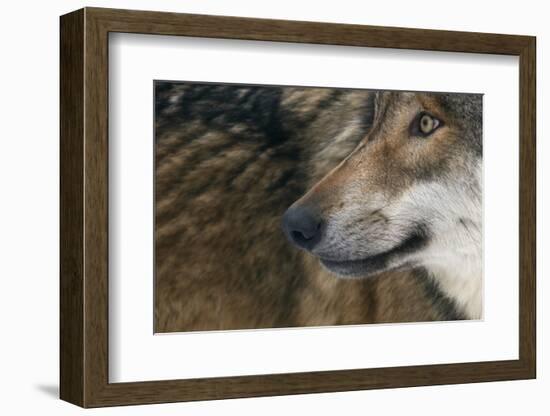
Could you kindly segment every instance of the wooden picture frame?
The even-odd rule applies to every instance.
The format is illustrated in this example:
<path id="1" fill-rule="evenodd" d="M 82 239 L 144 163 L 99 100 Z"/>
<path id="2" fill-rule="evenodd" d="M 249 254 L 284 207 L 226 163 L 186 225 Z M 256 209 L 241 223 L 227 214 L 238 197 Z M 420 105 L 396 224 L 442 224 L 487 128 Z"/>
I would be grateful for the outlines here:
<path id="1" fill-rule="evenodd" d="M 536 41 L 534 37 L 521 36 L 336 24 L 92 8 L 86 8 L 62 16 L 60 21 L 61 37 L 61 176 L 60 395 L 62 399 L 83 407 L 92 407 L 327 392 L 536 378 L 535 279 L 536 225 L 535 113 L 536 109 L 535 68 Z M 338 45 L 511 55 L 519 56 L 520 178 L 519 359 L 515 360 L 281 374 L 123 383 L 110 383 L 108 376 L 108 37 L 109 32 L 115 32 Z"/>

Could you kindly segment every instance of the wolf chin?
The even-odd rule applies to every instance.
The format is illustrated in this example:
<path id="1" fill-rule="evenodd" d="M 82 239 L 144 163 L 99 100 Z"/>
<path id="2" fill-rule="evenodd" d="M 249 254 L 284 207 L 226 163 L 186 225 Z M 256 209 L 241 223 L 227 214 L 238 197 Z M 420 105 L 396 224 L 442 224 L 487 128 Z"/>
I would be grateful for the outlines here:
<path id="1" fill-rule="evenodd" d="M 444 295 L 453 301 L 459 311 L 468 319 L 480 319 L 482 312 L 482 96 L 472 94 L 432 94 L 397 92 L 378 92 L 373 97 L 374 124 L 352 153 L 287 210 L 283 218 L 284 232 L 293 243 L 316 257 L 329 272 L 340 278 L 367 278 L 384 272 L 406 270 L 427 275 Z"/>

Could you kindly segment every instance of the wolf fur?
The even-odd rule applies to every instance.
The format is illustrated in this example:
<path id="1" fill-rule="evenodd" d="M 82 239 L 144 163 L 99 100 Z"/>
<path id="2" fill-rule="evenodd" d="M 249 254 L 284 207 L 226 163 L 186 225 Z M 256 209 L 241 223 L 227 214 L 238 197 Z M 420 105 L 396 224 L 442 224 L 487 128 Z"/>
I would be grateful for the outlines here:
<path id="1" fill-rule="evenodd" d="M 280 230 L 281 218 L 286 209 L 351 154 L 374 126 L 376 93 L 363 90 L 222 85 L 167 82 L 155 83 L 155 332 L 257 328 L 459 319 L 464 317 L 456 302 L 442 291 L 443 281 L 435 282 L 423 269 L 397 270 L 379 273 L 375 279 L 341 280 L 321 265 L 315 255 L 294 249 Z"/>

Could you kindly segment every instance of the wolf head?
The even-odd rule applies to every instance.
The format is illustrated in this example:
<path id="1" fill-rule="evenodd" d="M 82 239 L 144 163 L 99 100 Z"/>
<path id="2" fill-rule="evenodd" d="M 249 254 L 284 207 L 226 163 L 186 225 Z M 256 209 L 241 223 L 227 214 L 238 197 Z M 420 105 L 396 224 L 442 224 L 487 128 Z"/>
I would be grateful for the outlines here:
<path id="1" fill-rule="evenodd" d="M 297 246 L 315 255 L 328 270 L 342 277 L 365 277 L 389 270 L 418 267 L 437 268 L 467 267 L 465 259 L 479 260 L 481 251 L 482 96 L 472 94 L 449 94 L 394 92 L 380 92 L 373 95 L 374 105 L 374 120 L 371 130 L 350 155 L 287 210 L 283 217 L 283 228 L 288 238 Z"/>

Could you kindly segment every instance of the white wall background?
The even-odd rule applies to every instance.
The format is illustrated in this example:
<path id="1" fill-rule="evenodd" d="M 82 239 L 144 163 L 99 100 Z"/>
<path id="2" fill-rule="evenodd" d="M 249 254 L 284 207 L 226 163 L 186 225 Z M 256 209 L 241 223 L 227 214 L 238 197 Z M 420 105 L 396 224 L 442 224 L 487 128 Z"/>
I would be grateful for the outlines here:
<path id="1" fill-rule="evenodd" d="M 96 6 L 303 20 L 537 35 L 538 39 L 538 162 L 539 166 L 538 199 L 539 221 L 538 275 L 539 351 L 538 380 L 331 394 L 323 394 L 182 404 L 173 404 L 86 411 L 90 414 L 176 414 L 180 415 L 241 414 L 363 414 L 367 413 L 440 415 L 489 414 L 510 415 L 520 414 L 539 415 L 549 414 L 550 362 L 544 355 L 549 333 L 542 330 L 549 314 L 543 302 L 550 299 L 550 294 L 544 281 L 543 256 L 544 241 L 549 238 L 550 228 L 541 215 L 550 202 L 543 186 L 549 173 L 542 165 L 550 162 L 550 146 L 543 141 L 542 123 L 550 93 L 546 84 L 544 62 L 550 54 L 550 31 L 544 2 L 532 0 L 484 2 L 465 0 L 450 5 L 435 1 L 362 2 L 350 0 L 316 1 L 281 0 L 268 2 L 245 0 L 216 1 L 212 0 L 160 0 L 82 1 L 54 0 L 46 2 L 21 1 L 4 3 L 0 19 L 1 40 L 0 91 L 0 186 L 2 198 L 0 206 L 0 312 L 2 327 L 0 347 L 0 412 L 4 414 L 77 414 L 83 410 L 58 400 L 58 91 L 59 84 L 58 16 L 83 6 Z"/>

